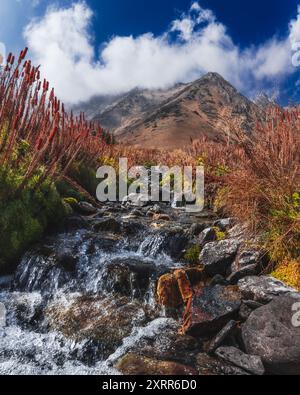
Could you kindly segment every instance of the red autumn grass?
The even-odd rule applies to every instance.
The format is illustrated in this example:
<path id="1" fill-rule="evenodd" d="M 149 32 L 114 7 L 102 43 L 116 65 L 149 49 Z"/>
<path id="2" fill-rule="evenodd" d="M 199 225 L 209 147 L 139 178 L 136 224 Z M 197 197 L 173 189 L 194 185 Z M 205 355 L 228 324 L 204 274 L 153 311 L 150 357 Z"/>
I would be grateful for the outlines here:
<path id="1" fill-rule="evenodd" d="M 239 144 L 243 154 L 238 164 L 238 168 L 231 172 L 227 180 L 228 190 L 226 205 L 228 212 L 244 222 L 249 224 L 253 232 L 257 234 L 263 233 L 266 246 L 269 250 L 273 259 L 278 260 L 298 258 L 300 253 L 300 109 L 295 109 L 284 112 L 278 109 L 273 109 L 264 124 L 258 126 L 258 130 L 250 137 L 239 134 Z"/>

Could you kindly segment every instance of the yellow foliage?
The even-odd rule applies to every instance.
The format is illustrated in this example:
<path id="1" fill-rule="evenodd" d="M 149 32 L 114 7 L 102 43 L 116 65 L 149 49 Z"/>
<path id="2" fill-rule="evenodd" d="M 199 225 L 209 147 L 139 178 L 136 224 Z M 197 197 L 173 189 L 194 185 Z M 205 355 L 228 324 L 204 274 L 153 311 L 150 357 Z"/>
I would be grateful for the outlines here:
<path id="1" fill-rule="evenodd" d="M 272 274 L 273 277 L 281 281 L 282 281 L 288 285 L 297 289 L 300 291 L 300 262 L 298 261 L 293 260 L 291 261 L 283 261 L 282 263 L 278 265 L 276 269 Z"/>

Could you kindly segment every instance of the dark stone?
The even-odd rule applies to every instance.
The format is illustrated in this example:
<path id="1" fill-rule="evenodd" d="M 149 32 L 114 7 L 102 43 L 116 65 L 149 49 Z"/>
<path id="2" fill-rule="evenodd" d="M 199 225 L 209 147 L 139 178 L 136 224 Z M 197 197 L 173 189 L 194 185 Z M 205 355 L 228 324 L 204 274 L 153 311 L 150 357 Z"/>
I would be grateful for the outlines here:
<path id="1" fill-rule="evenodd" d="M 238 349 L 234 347 L 220 347 L 216 352 L 217 356 L 227 362 L 231 363 L 239 368 L 241 368 L 251 374 L 256 375 L 260 375 L 260 376 L 265 374 L 265 370 L 264 366 L 260 357 L 251 355 L 244 354 L 243 352 Z"/>
<path id="2" fill-rule="evenodd" d="M 249 317 L 252 314 L 253 310 L 254 309 L 252 309 L 244 303 L 243 302 L 239 312 L 239 316 L 244 323 Z"/>
<path id="3" fill-rule="evenodd" d="M 99 231 L 106 232 L 119 233 L 121 230 L 121 225 L 116 219 L 112 218 L 106 218 L 96 222 L 93 227 L 96 232 L 101 232 Z"/>
<path id="4" fill-rule="evenodd" d="M 199 236 L 199 243 L 202 247 L 206 245 L 205 244 L 213 242 L 217 240 L 217 236 L 216 231 L 214 228 L 208 228 L 204 230 L 203 230 L 201 234 Z"/>
<path id="5" fill-rule="evenodd" d="M 156 267 L 151 264 L 132 259 L 119 259 L 121 260 L 116 260 L 106 265 L 102 272 L 102 277 L 101 286 L 108 292 L 118 293 L 126 296 L 130 296 L 136 298 L 143 297 L 149 288 L 151 279 L 157 272 Z"/>
<path id="6" fill-rule="evenodd" d="M 267 263 L 267 259 L 266 254 L 262 251 L 257 250 L 255 249 L 251 249 L 253 250 L 248 250 L 241 252 L 241 253 L 236 259 L 231 268 L 232 272 L 233 273 L 241 270 L 249 266 L 255 266 L 256 268 L 255 274 L 256 274 L 260 273 L 266 264 Z"/>
<path id="7" fill-rule="evenodd" d="M 218 285 L 214 287 L 206 287 L 196 291 L 190 309 L 186 313 L 186 321 L 184 325 L 187 335 L 198 336 L 207 336 L 215 334 L 223 328 L 229 321 L 237 316 L 241 303 L 241 295 L 237 287 L 231 286 L 226 287 Z"/>
<path id="8" fill-rule="evenodd" d="M 205 229 L 206 225 L 205 224 L 195 223 L 190 227 L 189 234 L 192 236 L 199 236 L 201 232 Z"/>
<path id="9" fill-rule="evenodd" d="M 78 260 L 79 259 L 73 255 L 72 251 L 61 251 L 56 255 L 57 263 L 60 267 L 61 267 L 67 272 L 72 273 L 76 271 L 76 267 Z"/>
<path id="10" fill-rule="evenodd" d="M 67 304 L 56 301 L 47 308 L 46 312 L 47 320 L 51 329 L 61 332 L 66 337 L 78 342 L 92 341 L 95 345 L 98 344 L 98 360 L 102 358 L 106 359 L 121 345 L 124 338 L 130 335 L 135 325 L 139 326 L 145 324 L 146 316 L 140 303 L 132 301 L 125 297 L 106 298 L 85 296 L 74 299 L 71 303 Z"/>
<path id="11" fill-rule="evenodd" d="M 232 320 L 228 322 L 228 323 L 216 336 L 211 342 L 209 348 L 208 347 L 208 352 L 209 354 L 214 353 L 216 349 L 220 347 L 227 338 L 234 332 L 237 327 L 237 322 Z"/>
<path id="12" fill-rule="evenodd" d="M 242 305 L 240 309 L 239 315 L 242 321 L 245 322 L 249 317 L 252 313 L 253 311 L 263 306 L 263 304 L 257 302 L 251 301 L 243 301 Z"/>
<path id="13" fill-rule="evenodd" d="M 200 255 L 200 262 L 205 266 L 205 270 L 208 275 L 213 276 L 219 274 L 225 276 L 229 269 L 236 256 L 240 244 L 237 240 L 233 239 L 229 239 L 218 242 L 209 243 L 205 245 Z"/>
<path id="14" fill-rule="evenodd" d="M 227 279 L 228 282 L 233 285 L 237 284 L 239 280 L 240 280 L 248 276 L 250 276 L 258 274 L 257 270 L 257 266 L 258 265 L 254 264 L 245 267 L 231 274 Z"/>
<path id="15" fill-rule="evenodd" d="M 73 216 L 68 218 L 67 218 L 65 222 L 65 227 L 67 231 L 71 231 L 79 229 L 85 229 L 89 228 L 89 224 L 87 220 L 84 218 L 80 216 Z"/>
<path id="16" fill-rule="evenodd" d="M 227 376 L 231 375 L 233 376 L 240 375 L 245 376 L 249 375 L 247 372 L 233 365 L 222 360 L 204 353 L 200 353 L 197 357 L 197 368 L 201 376 Z"/>
<path id="17" fill-rule="evenodd" d="M 283 295 L 275 298 L 268 304 L 254 311 L 242 327 L 242 336 L 245 347 L 247 353 L 254 355 L 260 356 L 268 372 L 268 373 L 286 375 L 300 375 L 300 322 L 299 318 L 300 302 L 300 292 L 295 294 Z"/>
<path id="18" fill-rule="evenodd" d="M 228 282 L 223 276 L 219 275 L 215 275 L 212 280 L 210 284 L 211 288 L 212 287 L 216 285 L 223 285 L 225 286 L 230 285 Z"/>

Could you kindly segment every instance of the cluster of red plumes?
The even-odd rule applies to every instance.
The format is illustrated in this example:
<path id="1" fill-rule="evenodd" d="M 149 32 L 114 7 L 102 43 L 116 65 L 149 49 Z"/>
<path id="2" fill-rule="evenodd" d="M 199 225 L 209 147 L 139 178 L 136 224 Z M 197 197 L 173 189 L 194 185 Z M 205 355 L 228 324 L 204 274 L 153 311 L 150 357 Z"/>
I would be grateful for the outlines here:
<path id="1" fill-rule="evenodd" d="M 68 113 L 63 103 L 56 97 L 54 89 L 50 90 L 48 81 L 41 79 L 39 67 L 34 67 L 29 60 L 25 60 L 28 51 L 27 47 L 20 54 L 18 58 L 9 53 L 6 65 L 0 72 L 0 168 L 13 167 L 20 164 L 22 158 L 18 156 L 16 149 L 21 142 L 26 142 L 30 153 L 30 162 L 26 164 L 26 169 L 24 173 L 23 188 L 38 166 L 43 165 L 45 170 L 41 181 L 47 177 L 66 173 L 73 160 L 87 161 L 90 165 L 107 148 L 103 138 L 103 130 L 99 125 L 86 120 L 83 113 L 75 117 L 72 112 Z"/>

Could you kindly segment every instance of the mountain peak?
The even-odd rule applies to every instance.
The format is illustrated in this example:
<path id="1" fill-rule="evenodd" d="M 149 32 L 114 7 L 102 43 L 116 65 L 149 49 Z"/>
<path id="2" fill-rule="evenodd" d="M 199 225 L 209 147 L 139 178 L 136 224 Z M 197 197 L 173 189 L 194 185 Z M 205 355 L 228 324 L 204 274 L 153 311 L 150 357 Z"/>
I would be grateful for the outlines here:
<path id="1" fill-rule="evenodd" d="M 159 148 L 163 146 L 171 148 L 179 148 L 189 145 L 192 140 L 200 139 L 204 136 L 212 140 L 226 140 L 233 124 L 250 134 L 253 127 L 260 117 L 260 108 L 240 93 L 218 73 L 210 72 L 194 82 L 183 84 L 179 84 L 169 89 L 135 89 L 119 97 L 104 110 L 99 111 L 94 119 L 100 122 L 104 128 L 110 129 L 116 136 L 118 141 L 131 145 L 138 145 L 148 148 Z"/>

